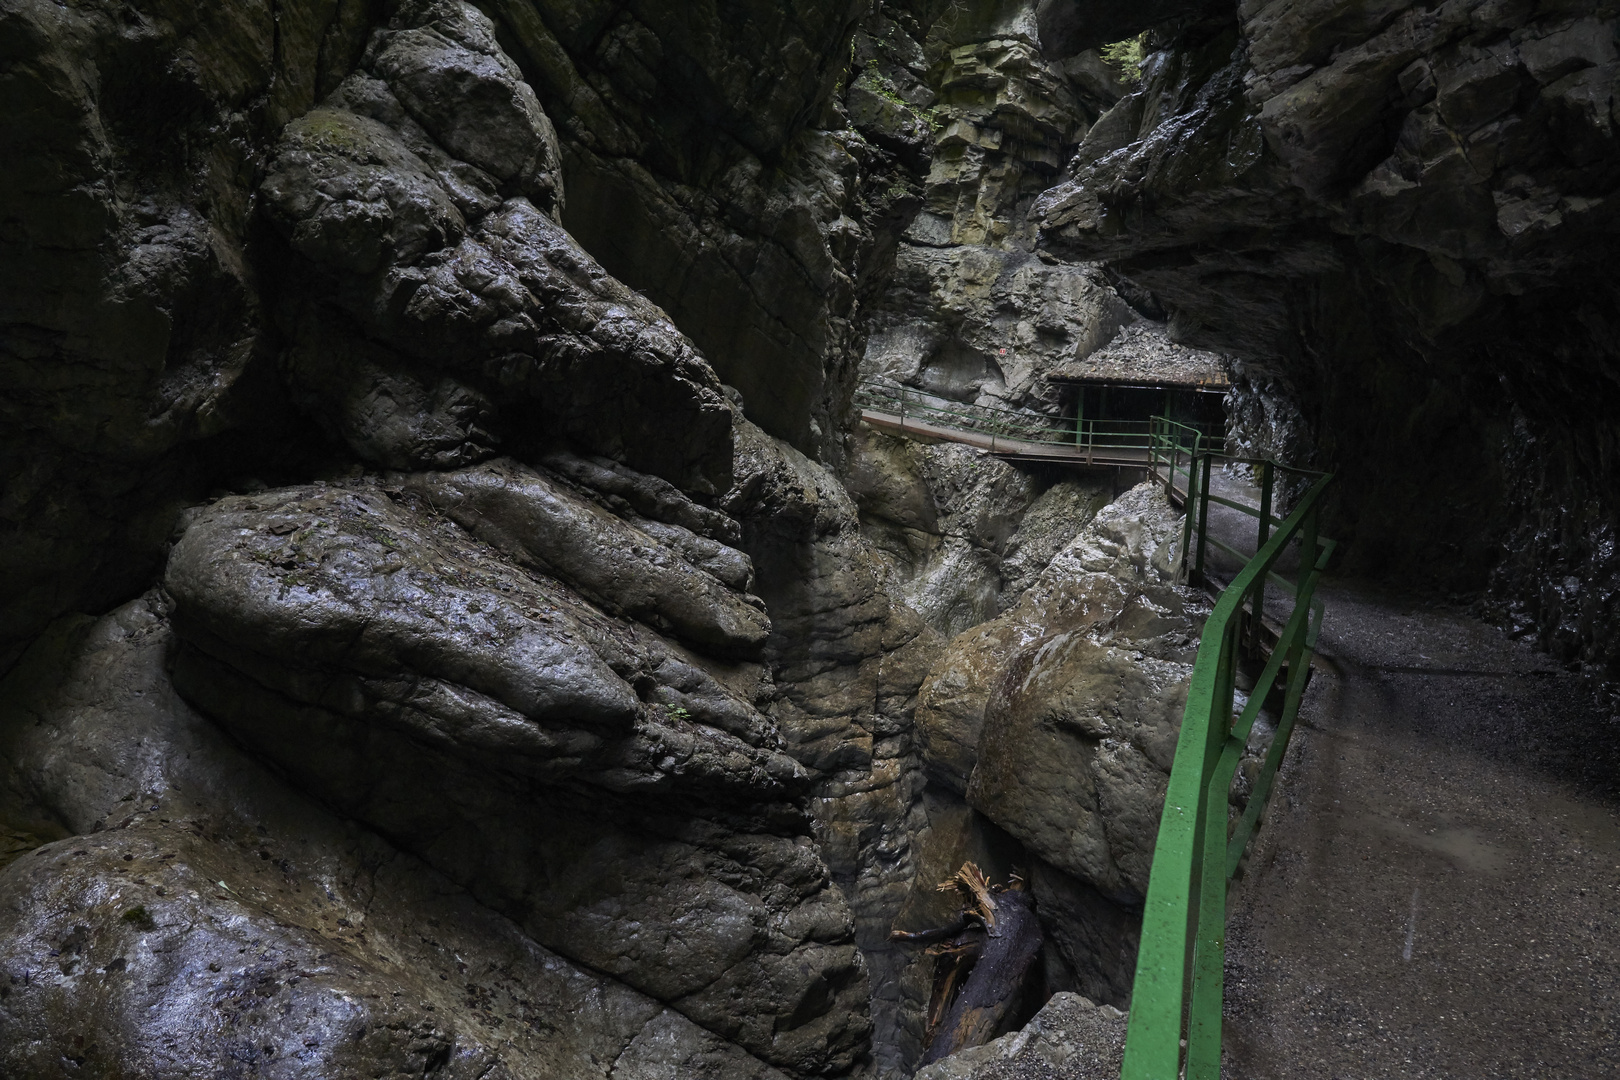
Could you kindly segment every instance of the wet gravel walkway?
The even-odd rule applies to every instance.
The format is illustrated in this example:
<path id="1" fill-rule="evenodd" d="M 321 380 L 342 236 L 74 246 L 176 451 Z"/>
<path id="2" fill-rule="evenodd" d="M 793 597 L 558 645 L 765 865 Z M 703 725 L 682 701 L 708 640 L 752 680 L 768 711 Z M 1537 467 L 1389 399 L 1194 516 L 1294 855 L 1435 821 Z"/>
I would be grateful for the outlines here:
<path id="1" fill-rule="evenodd" d="M 1556 1078 L 1566 1080 L 1620 1076 L 1620 720 L 1597 710 L 1574 676 L 1557 669 L 1548 657 L 1457 611 L 1421 606 L 1353 584 L 1326 582 L 1327 614 L 1315 676 L 1269 817 L 1232 892 L 1227 977 L 1226 1073 L 1235 1080 L 1308 1077 L 1321 1080 Z"/>

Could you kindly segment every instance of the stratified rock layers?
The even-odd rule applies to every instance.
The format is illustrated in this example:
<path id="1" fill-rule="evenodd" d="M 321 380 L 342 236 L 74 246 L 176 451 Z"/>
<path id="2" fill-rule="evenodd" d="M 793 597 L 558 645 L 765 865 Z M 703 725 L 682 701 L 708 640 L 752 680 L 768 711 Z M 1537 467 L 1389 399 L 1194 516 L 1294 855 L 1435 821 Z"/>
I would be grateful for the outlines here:
<path id="1" fill-rule="evenodd" d="M 0 1061 L 9 1076 L 189 1072 L 227 1075 L 240 1070 L 311 1076 L 428 1072 L 459 1077 L 678 1075 L 759 1080 L 783 1075 L 662 1003 L 538 945 L 444 876 L 288 787 L 176 694 L 164 669 L 173 640 L 158 596 L 128 604 L 102 619 L 65 619 L 39 640 L 6 681 L 0 736 L 6 816 L 48 819 L 81 835 L 29 852 L 0 873 L 0 910 L 5 911 L 5 993 L 0 996 Z"/>

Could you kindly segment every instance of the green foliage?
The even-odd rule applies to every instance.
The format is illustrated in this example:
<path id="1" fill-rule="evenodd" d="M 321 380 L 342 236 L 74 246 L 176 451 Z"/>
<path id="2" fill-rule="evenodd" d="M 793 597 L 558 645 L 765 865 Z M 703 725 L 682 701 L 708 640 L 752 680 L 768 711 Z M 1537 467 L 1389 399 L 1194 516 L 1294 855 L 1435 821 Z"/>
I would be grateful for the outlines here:
<path id="1" fill-rule="evenodd" d="M 689 720 L 692 714 L 685 708 L 673 705 L 666 704 L 664 707 L 668 716 L 672 719 L 679 721 Z"/>
<path id="2" fill-rule="evenodd" d="M 1117 71 L 1120 79 L 1126 83 L 1135 83 L 1141 80 L 1142 67 L 1146 57 L 1146 33 L 1135 37 L 1103 46 L 1099 51 L 1102 59 Z"/>
<path id="3" fill-rule="evenodd" d="M 141 905 L 132 908 L 124 912 L 121 917 L 122 921 L 130 924 L 140 930 L 147 931 L 155 929 L 155 921 L 145 907 Z"/>
<path id="4" fill-rule="evenodd" d="M 936 107 L 923 108 L 914 106 L 903 98 L 890 80 L 882 75 L 876 75 L 870 84 L 873 91 L 904 112 L 916 116 L 926 123 L 933 134 L 937 135 L 944 126 L 944 120 Z"/>

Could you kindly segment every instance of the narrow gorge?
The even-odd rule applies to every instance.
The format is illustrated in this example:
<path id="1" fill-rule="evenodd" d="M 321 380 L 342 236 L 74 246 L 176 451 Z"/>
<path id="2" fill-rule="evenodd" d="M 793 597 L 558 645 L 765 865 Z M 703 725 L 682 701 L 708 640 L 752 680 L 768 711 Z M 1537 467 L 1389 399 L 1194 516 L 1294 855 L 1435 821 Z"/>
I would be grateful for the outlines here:
<path id="1" fill-rule="evenodd" d="M 1620 796 L 1620 251 L 1620 11 L 1604 0 L 701 0 L 244 0 L 0 0 L 0 1077 L 840 1078 L 1117 1076 L 1154 847 L 1211 591 L 1189 583 L 1186 519 L 1148 469 L 1043 460 L 880 422 L 874 400 L 1072 438 L 1165 411 L 1233 454 L 1335 473 L 1323 528 L 1340 542 L 1333 574 L 1537 653 L 1580 703 L 1531 740 L 1576 739 L 1604 807 Z M 1015 960 L 993 1010 L 946 1020 L 1000 906 Z M 952 1025 L 973 1050 L 929 1051 Z"/>

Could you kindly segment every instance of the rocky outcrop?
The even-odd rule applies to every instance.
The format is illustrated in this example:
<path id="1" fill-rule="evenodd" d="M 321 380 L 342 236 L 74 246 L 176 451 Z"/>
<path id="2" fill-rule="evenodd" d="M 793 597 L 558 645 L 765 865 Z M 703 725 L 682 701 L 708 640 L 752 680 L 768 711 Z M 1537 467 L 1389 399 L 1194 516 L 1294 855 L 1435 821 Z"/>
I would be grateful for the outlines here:
<path id="1" fill-rule="evenodd" d="M 1164 502 L 1162 492 L 1143 484 L 1107 507 L 1052 562 L 1008 612 L 953 639 L 931 672 L 923 691 L 919 717 L 927 763 L 934 777 L 964 794 L 978 759 L 987 706 L 1015 656 L 1027 652 L 1029 661 L 1048 638 L 1122 626 L 1131 638 L 1138 622 L 1150 629 L 1149 638 L 1175 632 L 1153 621 L 1155 607 L 1179 616 L 1186 605 L 1171 585 L 1174 549 L 1180 542 L 1180 522 Z M 1196 639 L 1196 625 L 1188 623 L 1178 629 Z"/>
<path id="2" fill-rule="evenodd" d="M 1569 662 L 1615 677 L 1613 532 L 1620 495 L 1613 487 L 1614 297 L 1604 267 L 1615 260 L 1613 219 L 1620 153 L 1615 138 L 1616 20 L 1604 5 L 1392 4 L 1369 9 L 1322 0 L 1316 3 L 1251 3 L 1156 38 L 1142 85 L 1093 126 L 1072 162 L 1072 178 L 1044 197 L 1036 212 L 1047 249 L 1077 260 L 1102 259 L 1171 308 L 1177 337 L 1238 355 L 1246 383 L 1276 407 L 1248 397 L 1240 440 L 1332 468 L 1339 477 L 1334 529 L 1354 567 L 1471 592 L 1492 581 L 1501 617 L 1540 634 Z"/>
<path id="3" fill-rule="evenodd" d="M 861 508 L 862 530 L 883 564 L 888 585 L 935 629 L 951 637 L 995 617 L 1008 608 L 1109 499 L 1111 491 L 1100 482 L 1071 477 L 1053 481 L 1019 469 L 987 453 L 959 444 L 925 445 L 864 428 L 855 433 L 846 484 Z"/>
<path id="4" fill-rule="evenodd" d="M 672 551 L 540 474 L 508 466 L 403 480 L 393 494 L 371 482 L 223 499 L 195 517 L 174 549 L 165 580 L 182 646 L 174 666 L 178 691 L 312 794 L 426 860 L 547 946 L 667 1002 L 703 1026 L 799 1073 L 847 1065 L 865 1037 L 863 965 L 851 942 L 847 911 L 806 838 L 809 822 L 795 803 L 806 778 L 756 708 L 761 670 L 715 665 L 651 630 L 658 623 L 730 663 L 759 654 L 768 625 L 760 613 Z M 621 576 L 581 574 L 579 585 L 512 562 L 534 550 L 587 557 L 598 569 L 630 556 Z M 508 557 L 486 545 L 517 537 L 529 545 Z"/>
<path id="5" fill-rule="evenodd" d="M 1093 118 L 1124 90 L 1094 53 L 1056 61 L 1042 55 L 1034 21 L 1020 5 L 997 12 L 966 12 L 942 19 L 915 51 L 906 54 L 892 44 L 901 37 L 887 29 L 856 37 L 856 62 L 863 67 L 848 96 L 857 125 L 870 113 L 869 139 L 926 131 L 929 168 L 922 182 L 922 206 L 897 243 L 893 276 L 868 313 L 862 376 L 896 382 L 961 402 L 1055 410 L 1059 401 L 1040 377 L 1057 362 L 1097 349 L 1136 315 L 1099 273 L 1032 254 L 1034 229 L 1027 213 L 1036 196 L 1052 184 Z M 858 93 L 887 104 L 887 110 L 855 108 Z"/>
<path id="6" fill-rule="evenodd" d="M 469 4 L 407 4 L 374 36 L 358 69 L 321 105 L 285 128 L 261 188 L 266 212 L 298 260 L 277 316 L 292 345 L 284 361 L 295 396 L 361 458 L 396 468 L 467 465 L 542 428 L 691 490 L 715 493 L 730 485 L 730 409 L 711 370 L 660 310 L 604 272 L 554 220 L 564 202 L 555 135 L 527 83 L 496 42 L 494 25 Z"/>
<path id="7" fill-rule="evenodd" d="M 1053 996 L 1025 1027 L 929 1066 L 916 1073 L 919 1080 L 993 1080 L 1037 1078 L 1041 1080 L 1111 1080 L 1119 1075 L 1123 1059 L 1126 1015 L 1109 1005 L 1098 1005 L 1075 993 L 1061 992 Z"/>
<path id="8" fill-rule="evenodd" d="M 69 617 L 39 639 L 5 681 L 0 723 L 0 818 L 76 836 L 29 851 L 0 874 L 0 902 L 6 932 L 0 960 L 0 1067 L 9 1075 L 128 1074 L 179 1069 L 222 1076 L 247 1070 L 327 1076 L 424 1071 L 459 1077 L 673 1075 L 760 1080 L 784 1075 L 643 992 L 541 946 L 435 870 L 340 815 L 294 792 L 176 694 L 165 671 L 173 638 L 156 594 L 97 619 Z"/>

